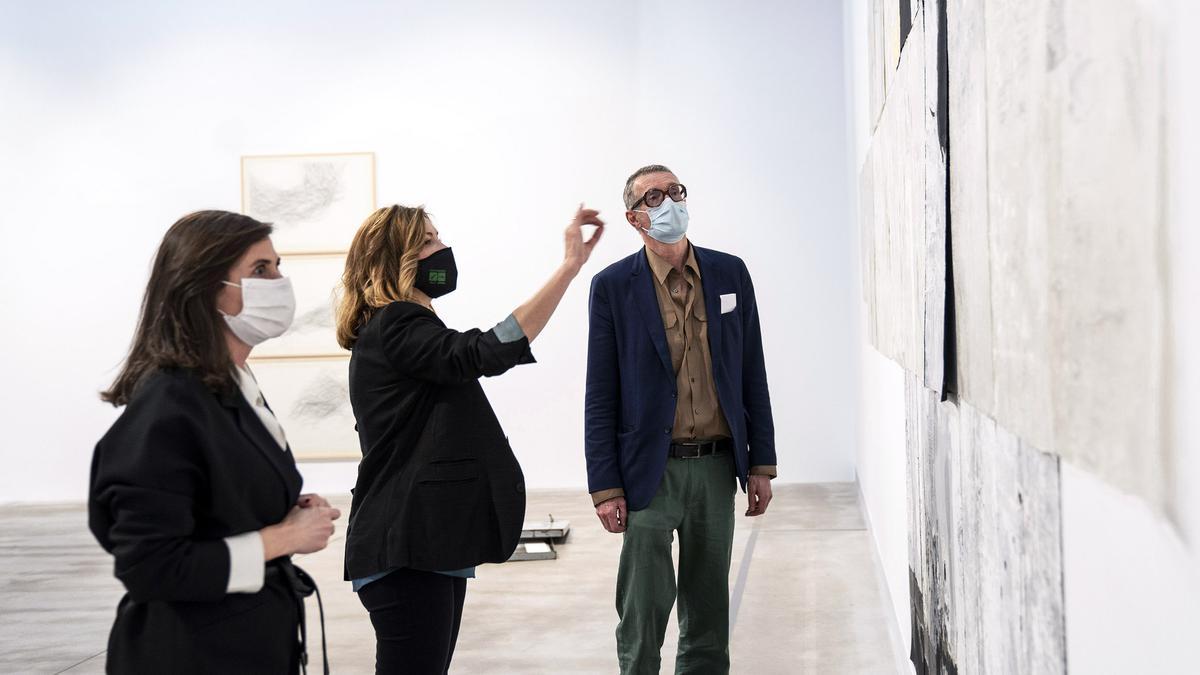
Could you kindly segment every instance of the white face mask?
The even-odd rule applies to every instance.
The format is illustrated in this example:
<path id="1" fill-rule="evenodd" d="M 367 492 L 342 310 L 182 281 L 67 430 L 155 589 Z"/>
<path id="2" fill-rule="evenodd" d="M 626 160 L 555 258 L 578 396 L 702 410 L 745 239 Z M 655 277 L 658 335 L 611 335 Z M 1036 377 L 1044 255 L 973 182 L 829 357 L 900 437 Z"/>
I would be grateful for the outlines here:
<path id="1" fill-rule="evenodd" d="M 235 317 L 221 312 L 227 324 L 236 337 L 248 345 L 255 346 L 268 339 L 280 336 L 291 326 L 295 312 L 295 297 L 290 279 L 284 276 L 276 279 L 244 278 L 240 285 L 225 281 L 221 283 L 242 289 L 243 310 Z"/>

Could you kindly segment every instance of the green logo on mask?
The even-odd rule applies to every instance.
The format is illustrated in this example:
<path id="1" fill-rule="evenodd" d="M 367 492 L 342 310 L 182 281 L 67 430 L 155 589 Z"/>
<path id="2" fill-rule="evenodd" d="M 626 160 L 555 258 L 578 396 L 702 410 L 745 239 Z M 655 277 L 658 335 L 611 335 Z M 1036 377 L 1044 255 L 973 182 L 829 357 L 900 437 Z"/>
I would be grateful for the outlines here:
<path id="1" fill-rule="evenodd" d="M 431 270 L 429 273 L 429 283 L 436 284 L 445 284 L 447 279 L 447 275 L 445 270 Z"/>

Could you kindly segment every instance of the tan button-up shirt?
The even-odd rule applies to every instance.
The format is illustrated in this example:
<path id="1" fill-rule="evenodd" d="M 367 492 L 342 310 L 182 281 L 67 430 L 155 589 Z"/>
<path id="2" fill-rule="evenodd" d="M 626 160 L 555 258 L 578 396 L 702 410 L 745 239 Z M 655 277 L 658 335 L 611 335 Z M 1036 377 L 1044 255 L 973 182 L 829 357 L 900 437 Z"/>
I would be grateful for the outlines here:
<path id="1" fill-rule="evenodd" d="M 719 403 L 712 374 L 711 354 L 708 342 L 708 323 L 699 268 L 690 245 L 682 273 L 665 260 L 647 249 L 648 261 L 656 282 L 655 288 L 676 380 L 677 398 L 672 440 L 676 442 L 730 438 L 731 433 Z"/>
<path id="2" fill-rule="evenodd" d="M 676 442 L 728 438 L 732 436 L 717 396 L 708 339 L 708 321 L 699 266 L 696 261 L 694 251 L 690 245 L 682 273 L 660 256 L 646 249 L 649 265 L 654 277 L 656 293 L 676 380 L 677 397 L 672 439 Z M 625 494 L 622 488 L 600 490 L 592 494 L 594 505 Z M 776 466 L 755 466 L 750 468 L 750 475 L 776 476 Z"/>

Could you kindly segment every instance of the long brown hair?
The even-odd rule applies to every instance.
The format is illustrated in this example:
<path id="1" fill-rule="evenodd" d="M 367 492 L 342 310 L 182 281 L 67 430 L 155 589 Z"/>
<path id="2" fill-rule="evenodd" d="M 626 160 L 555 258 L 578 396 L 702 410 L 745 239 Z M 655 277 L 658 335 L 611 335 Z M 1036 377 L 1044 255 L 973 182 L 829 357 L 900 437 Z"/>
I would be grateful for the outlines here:
<path id="1" fill-rule="evenodd" d="M 224 211 L 208 210 L 185 215 L 170 227 L 158 249 L 143 299 L 136 333 L 124 364 L 110 388 L 101 393 L 101 399 L 116 406 L 126 405 L 147 377 L 164 368 L 191 369 L 214 393 L 230 393 L 237 387 L 232 374 L 232 360 L 225 337 L 225 324 L 217 309 L 217 295 L 230 270 L 252 245 L 268 237 L 273 227 L 244 215 Z"/>
<path id="2" fill-rule="evenodd" d="M 417 273 L 419 253 L 423 247 L 428 216 L 423 206 L 413 207 L 394 205 L 376 210 L 361 225 L 354 238 L 347 256 L 336 314 L 336 335 L 339 345 L 348 350 L 353 348 L 360 330 L 378 310 L 393 302 L 410 300 Z"/>

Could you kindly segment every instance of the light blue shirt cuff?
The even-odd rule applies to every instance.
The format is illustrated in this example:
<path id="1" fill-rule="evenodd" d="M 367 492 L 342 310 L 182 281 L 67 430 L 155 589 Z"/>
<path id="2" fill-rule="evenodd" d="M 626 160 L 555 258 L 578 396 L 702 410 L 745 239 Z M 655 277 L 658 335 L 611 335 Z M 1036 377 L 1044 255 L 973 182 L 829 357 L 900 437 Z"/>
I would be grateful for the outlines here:
<path id="1" fill-rule="evenodd" d="M 510 314 L 508 317 L 494 327 L 493 331 L 501 343 L 506 344 L 516 342 L 526 337 L 524 332 L 514 315 Z"/>
<path id="2" fill-rule="evenodd" d="M 364 587 L 394 572 L 400 568 L 394 568 L 362 578 L 352 580 L 352 590 L 357 593 Z M 447 571 L 437 571 L 435 573 L 447 576 L 470 579 L 476 577 L 476 567 L 464 568 L 466 569 Z"/>

